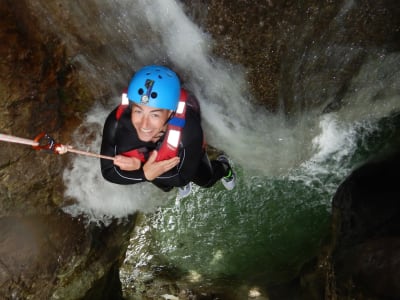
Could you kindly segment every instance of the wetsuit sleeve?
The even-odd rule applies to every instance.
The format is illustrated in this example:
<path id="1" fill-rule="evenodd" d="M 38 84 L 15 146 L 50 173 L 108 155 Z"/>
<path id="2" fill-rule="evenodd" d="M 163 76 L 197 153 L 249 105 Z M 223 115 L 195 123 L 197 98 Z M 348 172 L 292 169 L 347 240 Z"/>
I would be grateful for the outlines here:
<path id="1" fill-rule="evenodd" d="M 134 171 L 122 171 L 119 167 L 115 166 L 112 160 L 102 158 L 100 162 L 102 175 L 107 181 L 118 184 L 133 184 L 142 182 L 146 180 L 142 169 Z M 110 113 L 105 122 L 103 129 L 103 133 L 100 154 L 113 157 L 117 154 L 117 138 L 116 138 L 118 127 L 118 121 L 116 118 L 116 109 Z"/>

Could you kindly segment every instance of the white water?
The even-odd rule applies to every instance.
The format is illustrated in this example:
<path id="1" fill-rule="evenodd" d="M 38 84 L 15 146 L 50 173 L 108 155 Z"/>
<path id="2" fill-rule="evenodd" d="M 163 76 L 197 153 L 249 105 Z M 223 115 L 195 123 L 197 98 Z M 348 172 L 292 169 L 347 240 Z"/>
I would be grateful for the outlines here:
<path id="1" fill-rule="evenodd" d="M 262 108 L 253 106 L 245 78 L 245 70 L 240 66 L 235 66 L 211 55 L 212 39 L 186 16 L 177 2 L 172 0 L 154 1 L 96 1 L 101 23 L 96 26 L 84 17 L 72 20 L 77 28 L 88 25 L 86 35 L 99 40 L 110 55 L 98 58 L 92 55 L 93 49 L 82 48 L 72 61 L 81 63 L 81 76 L 90 76 L 90 80 L 101 80 L 106 89 L 116 93 L 105 106 L 97 105 L 88 114 L 83 126 L 86 130 L 86 136 L 77 130 L 73 145 L 79 149 L 99 152 L 103 122 L 111 108 L 119 103 L 119 96 L 115 87 L 117 83 L 128 83 L 133 70 L 146 64 L 167 62 L 184 76 L 186 84 L 200 100 L 206 136 L 209 143 L 227 152 L 243 175 L 239 182 L 247 183 L 247 176 L 254 175 L 269 177 L 277 177 L 290 174 L 295 170 L 302 170 L 294 173 L 305 181 L 319 174 L 343 171 L 345 176 L 349 169 L 323 164 L 329 158 L 338 161 L 355 150 L 355 127 L 364 122 L 371 122 L 400 109 L 400 99 L 398 94 L 390 93 L 377 99 L 372 97 L 383 90 L 400 90 L 399 71 L 394 67 L 399 65 L 399 56 L 395 54 L 370 59 L 350 85 L 350 93 L 346 95 L 344 108 L 335 113 L 321 115 L 322 108 L 316 108 L 300 115 L 293 116 L 289 123 L 283 114 L 271 114 Z M 129 186 L 114 185 L 105 181 L 101 176 L 97 159 L 75 156 L 72 169 L 65 170 L 66 196 L 76 199 L 78 204 L 65 208 L 73 215 L 83 211 L 96 219 L 102 219 L 110 216 L 123 217 L 137 210 L 150 211 L 174 198 L 175 192 L 165 194 L 148 184 Z M 79 13 L 77 5 L 70 17 L 84 15 L 90 6 L 82 5 Z M 96 136 L 96 140 L 90 139 L 92 135 Z M 113 67 L 114 60 L 118 67 Z M 60 33 L 66 31 L 59 28 Z"/>

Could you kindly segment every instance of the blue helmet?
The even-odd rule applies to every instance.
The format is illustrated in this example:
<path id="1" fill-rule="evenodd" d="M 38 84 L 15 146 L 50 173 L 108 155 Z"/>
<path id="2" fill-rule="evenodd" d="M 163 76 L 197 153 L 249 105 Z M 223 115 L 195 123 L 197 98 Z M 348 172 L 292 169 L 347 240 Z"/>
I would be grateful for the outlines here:
<path id="1" fill-rule="evenodd" d="M 153 107 L 163 109 L 171 110 L 175 111 L 179 102 L 180 90 L 180 82 L 176 74 L 167 67 L 155 65 L 151 65 L 142 68 L 136 72 L 131 81 L 128 88 L 127 96 L 129 100 L 137 104 L 144 104 Z"/>

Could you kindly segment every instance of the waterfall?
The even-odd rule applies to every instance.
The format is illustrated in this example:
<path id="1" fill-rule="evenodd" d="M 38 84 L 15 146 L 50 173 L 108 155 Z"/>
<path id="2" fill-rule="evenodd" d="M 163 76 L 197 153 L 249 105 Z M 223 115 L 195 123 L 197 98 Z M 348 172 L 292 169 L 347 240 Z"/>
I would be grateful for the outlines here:
<path id="1" fill-rule="evenodd" d="M 214 57 L 211 52 L 213 42 L 211 37 L 185 15 L 179 3 L 175 1 L 96 1 L 96 7 L 87 4 L 71 5 L 68 18 L 75 28 L 87 28 L 79 35 L 89 36 L 105 48 L 108 60 L 104 61 L 104 56 L 99 56 L 96 42 L 91 43 L 97 47 L 83 46 L 80 52 L 71 60 L 81 64 L 82 70 L 93 81 L 104 82 L 114 94 L 107 105 L 96 105 L 88 114 L 84 126 L 92 129 L 98 138 L 85 146 L 86 138 L 78 132 L 75 141 L 76 147 L 83 147 L 95 152 L 99 151 L 101 129 L 107 114 L 120 100 L 116 85 L 126 85 L 135 69 L 146 64 L 167 63 L 183 75 L 186 84 L 200 100 L 206 137 L 210 144 L 223 150 L 232 158 L 244 177 L 255 175 L 268 176 L 279 176 L 291 174 L 303 166 L 323 168 L 324 158 L 336 152 L 336 156 L 353 151 L 355 136 L 351 136 L 356 124 L 376 120 L 398 110 L 400 101 L 395 93 L 389 92 L 398 89 L 397 69 L 399 58 L 396 54 L 383 54 L 378 57 L 372 57 L 363 66 L 357 77 L 353 79 L 343 100 L 345 104 L 340 110 L 327 115 L 322 113 L 322 107 L 311 108 L 288 119 L 283 112 L 271 114 L 260 106 L 255 105 L 246 82 L 244 68 Z M 64 177 L 67 184 L 67 195 L 78 199 L 83 209 L 100 216 L 109 215 L 120 217 L 136 210 L 150 211 L 173 196 L 159 193 L 150 187 L 137 186 L 125 187 L 110 184 L 101 179 L 98 163 L 84 157 L 77 157 L 71 170 L 66 170 Z M 335 51 L 329 43 L 325 48 L 319 45 L 309 51 L 308 55 L 324 55 L 329 49 L 332 60 L 341 60 L 344 49 Z M 322 87 L 320 82 L 304 84 L 303 78 L 303 87 L 297 88 L 300 95 L 307 88 L 314 90 Z M 65 34 L 74 45 L 76 38 L 67 28 L 57 27 L 58 31 Z M 345 5 L 337 17 L 338 21 L 353 5 Z M 301 57 L 293 66 L 293 71 L 300 63 L 304 64 L 305 57 Z M 321 99 L 324 105 L 331 99 Z M 350 166 L 340 175 L 345 175 Z"/>

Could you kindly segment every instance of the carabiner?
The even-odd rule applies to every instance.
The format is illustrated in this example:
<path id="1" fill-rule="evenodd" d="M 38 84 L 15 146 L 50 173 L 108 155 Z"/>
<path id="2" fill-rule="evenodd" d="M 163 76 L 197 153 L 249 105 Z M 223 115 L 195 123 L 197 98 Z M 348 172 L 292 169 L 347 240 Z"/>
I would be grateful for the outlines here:
<path id="1" fill-rule="evenodd" d="M 36 150 L 44 150 L 49 152 L 53 152 L 57 153 L 56 150 L 56 146 L 58 145 L 53 138 L 46 133 L 44 132 L 41 133 L 35 137 L 34 141 L 38 143 L 38 145 L 36 146 L 31 146 Z"/>

